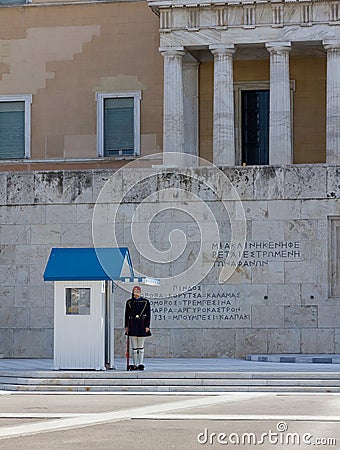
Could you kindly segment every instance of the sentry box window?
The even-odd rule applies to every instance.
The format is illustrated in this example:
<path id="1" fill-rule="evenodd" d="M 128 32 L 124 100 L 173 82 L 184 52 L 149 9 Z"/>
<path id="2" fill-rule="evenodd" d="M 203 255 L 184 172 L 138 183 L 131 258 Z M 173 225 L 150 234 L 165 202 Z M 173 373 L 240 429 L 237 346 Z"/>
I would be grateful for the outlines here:
<path id="1" fill-rule="evenodd" d="M 66 310 L 66 315 L 91 315 L 90 306 L 90 302 L 91 288 L 65 288 Z"/>

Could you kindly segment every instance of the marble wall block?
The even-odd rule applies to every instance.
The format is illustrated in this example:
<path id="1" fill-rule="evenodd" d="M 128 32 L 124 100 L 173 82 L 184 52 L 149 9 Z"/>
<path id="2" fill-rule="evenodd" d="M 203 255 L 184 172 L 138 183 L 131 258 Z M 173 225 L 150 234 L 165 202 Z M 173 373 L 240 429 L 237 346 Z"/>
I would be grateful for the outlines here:
<path id="1" fill-rule="evenodd" d="M 28 205 L 33 204 L 34 200 L 34 174 L 31 172 L 26 172 L 22 173 L 18 172 L 7 173 L 7 188 L 6 186 L 7 197 L 6 201 L 8 205 L 13 205 L 24 204 Z"/>
<path id="2" fill-rule="evenodd" d="M 63 195 L 64 175 L 64 171 L 57 171 L 55 172 L 38 172 L 34 174 L 34 183 L 33 187 L 34 193 L 34 204 L 54 204 L 63 203 Z"/>
<path id="3" fill-rule="evenodd" d="M 77 204 L 76 207 L 76 223 L 80 224 L 81 223 L 92 223 L 93 214 L 94 210 L 94 204 L 90 204 L 86 203 L 88 204 Z"/>
<path id="4" fill-rule="evenodd" d="M 328 166 L 327 169 L 327 177 L 326 184 L 327 198 L 334 198 L 339 199 L 340 197 L 340 170 L 339 166 Z"/>
<path id="5" fill-rule="evenodd" d="M 201 329 L 190 330 L 174 328 L 170 330 L 170 350 L 169 357 L 180 358 L 192 357 L 192 355 L 197 355 L 194 357 L 200 358 L 203 354 L 202 342 L 203 344 L 203 330 Z"/>
<path id="6" fill-rule="evenodd" d="M 269 330 L 261 329 L 251 329 L 247 330 L 237 329 L 235 332 L 235 357 L 243 357 L 248 354 L 255 353 L 253 354 L 264 353 L 264 354 L 268 353 L 268 334 Z"/>
<path id="7" fill-rule="evenodd" d="M 252 240 L 266 241 L 270 240 L 271 241 L 281 241 L 285 240 L 284 235 L 284 222 L 279 220 L 252 220 Z"/>
<path id="8" fill-rule="evenodd" d="M 7 173 L 0 173 L 0 205 L 4 205 L 6 204 L 7 194 Z"/>
<path id="9" fill-rule="evenodd" d="M 318 220 L 298 219 L 293 220 L 286 220 L 284 223 L 284 239 L 289 241 L 314 240 L 318 238 Z"/>
<path id="10" fill-rule="evenodd" d="M 285 273 L 284 268 L 284 262 L 271 262 L 270 264 L 262 266 L 252 267 L 251 270 L 251 279 L 253 283 L 280 283 L 280 284 L 284 282 Z"/>
<path id="11" fill-rule="evenodd" d="M 82 172 L 74 171 L 70 172 L 66 171 L 65 170 L 63 180 L 63 203 L 85 203 L 93 202 L 93 176 L 92 172 L 88 172 L 86 171 Z"/>
<path id="12" fill-rule="evenodd" d="M 251 309 L 251 318 L 252 316 L 251 322 L 252 328 L 259 328 L 257 329 L 266 328 L 284 328 L 284 306 L 253 306 Z"/>
<path id="13" fill-rule="evenodd" d="M 318 327 L 321 328 L 335 328 L 339 326 L 340 309 L 340 305 L 338 304 L 336 305 L 322 305 L 318 306 Z"/>
<path id="14" fill-rule="evenodd" d="M 43 329 L 18 329 L 14 331 L 13 342 L 13 347 L 15 350 L 15 354 L 18 358 L 22 357 L 26 357 L 32 353 L 32 349 L 34 349 L 35 358 L 53 358 L 53 341 L 50 336 L 53 335 L 53 330 Z"/>
<path id="15" fill-rule="evenodd" d="M 75 224 L 77 225 L 65 223 L 61 225 L 61 230 L 60 234 L 61 244 L 64 245 L 71 243 L 74 245 L 85 246 L 92 246 L 92 229 L 91 224 Z"/>
<path id="16" fill-rule="evenodd" d="M 43 244 L 55 246 L 61 245 L 61 234 L 62 224 L 54 224 L 50 223 L 52 224 L 31 225 L 31 244 L 39 244 L 37 245 Z"/>
<path id="17" fill-rule="evenodd" d="M 0 353 L 4 355 L 4 358 L 10 358 L 15 356 L 16 352 L 16 350 L 13 344 L 14 336 L 14 329 L 6 328 L 0 328 Z M 31 355 L 32 353 L 32 348 L 30 351 Z"/>
<path id="18" fill-rule="evenodd" d="M 0 273 L 0 285 L 4 287 L 10 286 L 14 286 L 24 284 L 24 285 L 28 284 L 30 276 L 30 269 L 28 266 L 12 265 L 2 265 Z"/>
<path id="19" fill-rule="evenodd" d="M 298 283 L 294 284 L 279 283 L 275 284 L 268 284 L 268 297 L 267 304 L 274 305 L 299 305 L 301 301 L 301 285 Z"/>
<path id="20" fill-rule="evenodd" d="M 170 336 L 172 331 L 168 329 L 159 329 L 152 327 L 151 330 L 153 334 L 151 337 L 146 339 L 145 344 L 145 357 L 151 356 L 156 358 L 161 357 L 169 357 L 170 353 L 170 344 L 171 340 Z"/>
<path id="21" fill-rule="evenodd" d="M 235 331 L 231 329 L 203 329 L 203 339 L 202 344 L 203 350 L 202 357 L 217 358 L 223 358 L 234 357 L 235 353 Z"/>
<path id="22" fill-rule="evenodd" d="M 254 199 L 259 200 L 264 200 L 266 199 L 271 200 L 284 199 L 284 175 L 285 173 L 283 168 L 275 166 L 264 166 L 262 167 L 254 167 Z"/>
<path id="23" fill-rule="evenodd" d="M 303 261 L 299 262 L 284 262 L 284 281 L 287 283 L 291 283 L 295 284 L 303 282 L 306 283 L 311 283 L 319 279 L 320 275 L 318 268 L 318 264 L 314 261 Z"/>
<path id="24" fill-rule="evenodd" d="M 318 306 L 285 306 L 284 310 L 285 328 L 313 328 L 317 327 L 318 321 Z"/>
<path id="25" fill-rule="evenodd" d="M 0 290 L 1 307 L 5 308 L 9 308 L 13 306 L 13 302 L 15 297 L 15 287 L 13 286 L 2 286 L 1 285 Z M 0 268 L 1 270 L 1 265 Z"/>
<path id="26" fill-rule="evenodd" d="M 335 354 L 339 354 L 340 352 L 340 332 L 338 328 L 335 330 L 334 337 L 334 344 L 335 342 L 334 350 Z"/>
<path id="27" fill-rule="evenodd" d="M 317 304 L 320 305 L 329 303 L 328 294 L 328 284 L 324 283 L 325 284 L 314 283 L 305 283 L 301 284 L 301 300 L 302 304 L 307 305 L 313 305 Z"/>
<path id="28" fill-rule="evenodd" d="M 40 285 L 16 286 L 15 289 L 15 296 L 13 299 L 13 306 L 17 307 L 26 308 L 30 308 L 34 307 L 37 309 L 44 308 L 46 301 L 46 296 L 45 287 Z"/>
<path id="29" fill-rule="evenodd" d="M 271 354 L 296 353 L 300 353 L 300 330 L 294 329 L 284 329 L 280 329 L 268 330 L 268 353 Z"/>
<path id="30" fill-rule="evenodd" d="M 17 225 L 11 224 L 9 225 L 0 225 L 1 243 L 7 245 L 23 245 L 29 243 L 30 233 L 30 225 Z"/>
<path id="31" fill-rule="evenodd" d="M 334 329 L 301 329 L 301 353 L 324 354 L 330 354 L 334 353 L 335 347 Z"/>
<path id="32" fill-rule="evenodd" d="M 0 328 L 11 328 L 16 329 L 27 328 L 29 324 L 29 309 L 22 307 L 14 307 L 4 308 L 0 307 Z"/>
<path id="33" fill-rule="evenodd" d="M 312 171 L 308 165 L 304 166 L 289 166 L 285 168 L 284 183 L 285 188 L 284 191 L 284 195 L 286 199 L 305 198 L 319 198 L 317 199 L 327 198 L 326 185 L 327 170 L 325 166 L 319 165 L 314 165 Z"/>
<path id="34" fill-rule="evenodd" d="M 21 206 L 12 206 L 8 207 L 8 211 L 9 215 L 7 224 L 13 224 L 20 225 L 18 224 L 28 225 L 37 224 L 41 224 L 45 223 L 46 219 L 46 209 L 45 205 L 25 205 Z"/>
<path id="35" fill-rule="evenodd" d="M 222 170 L 232 184 L 236 191 L 241 201 L 242 200 L 252 200 L 254 197 L 254 169 L 249 167 L 247 168 L 240 168 L 223 168 Z"/>
<path id="36" fill-rule="evenodd" d="M 54 321 L 54 308 L 40 307 L 41 308 L 34 307 L 29 309 L 29 329 L 43 329 L 45 328 L 49 330 L 53 329 Z"/>
<path id="37" fill-rule="evenodd" d="M 268 202 L 268 219 L 273 221 L 284 220 L 282 221 L 296 220 L 300 219 L 302 214 L 301 212 L 302 204 L 302 200 L 272 200 Z"/>
<path id="38" fill-rule="evenodd" d="M 301 219 L 317 220 L 323 217 L 327 217 L 329 215 L 335 214 L 335 210 L 336 200 L 328 199 L 317 200 L 313 199 L 305 199 L 301 201 Z"/>
<path id="39" fill-rule="evenodd" d="M 16 256 L 16 247 L 15 245 L 11 245 L 5 244 L 7 245 L 0 245 L 0 268 L 2 264 L 3 265 L 10 265 L 15 264 Z M 1 232 L 1 226 L 0 228 L 0 234 Z"/>
<path id="40" fill-rule="evenodd" d="M 46 224 L 65 224 L 63 223 L 72 224 L 77 224 L 77 209 L 71 204 L 67 205 L 46 205 Z"/>

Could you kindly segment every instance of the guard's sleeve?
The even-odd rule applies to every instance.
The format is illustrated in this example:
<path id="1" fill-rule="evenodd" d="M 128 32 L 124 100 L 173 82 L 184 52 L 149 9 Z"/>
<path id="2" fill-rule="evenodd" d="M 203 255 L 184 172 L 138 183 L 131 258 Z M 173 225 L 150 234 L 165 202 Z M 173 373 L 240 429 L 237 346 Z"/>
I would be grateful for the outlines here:
<path id="1" fill-rule="evenodd" d="M 129 326 L 129 301 L 126 301 L 125 310 L 125 328 Z"/>
<path id="2" fill-rule="evenodd" d="M 145 323 L 145 327 L 150 328 L 151 317 L 151 313 L 150 302 L 146 299 L 145 299 L 147 303 L 145 311 L 145 316 L 146 314 L 144 325 Z"/>

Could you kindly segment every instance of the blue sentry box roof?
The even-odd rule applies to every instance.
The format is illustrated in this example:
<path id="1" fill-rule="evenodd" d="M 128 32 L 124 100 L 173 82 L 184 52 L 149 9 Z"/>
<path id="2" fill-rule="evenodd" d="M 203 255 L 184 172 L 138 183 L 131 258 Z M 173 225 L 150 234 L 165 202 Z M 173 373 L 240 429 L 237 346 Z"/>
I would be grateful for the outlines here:
<path id="1" fill-rule="evenodd" d="M 75 281 L 118 280 L 122 277 L 134 277 L 134 273 L 128 248 L 123 247 L 117 248 L 52 248 L 50 254 L 44 273 L 44 281 Z"/>

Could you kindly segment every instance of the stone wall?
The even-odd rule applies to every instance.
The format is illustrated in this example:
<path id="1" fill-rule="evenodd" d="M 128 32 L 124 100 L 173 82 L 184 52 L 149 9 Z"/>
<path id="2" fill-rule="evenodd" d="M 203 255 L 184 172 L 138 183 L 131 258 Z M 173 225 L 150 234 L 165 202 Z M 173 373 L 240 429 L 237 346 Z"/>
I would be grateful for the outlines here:
<path id="1" fill-rule="evenodd" d="M 202 357 L 244 356 L 249 353 L 340 353 L 339 298 L 331 297 L 329 267 L 336 265 L 337 251 L 330 247 L 332 223 L 340 219 L 339 186 L 339 167 L 327 165 L 300 166 L 225 168 L 221 179 L 217 177 L 214 168 L 177 170 L 163 169 L 122 169 L 115 174 L 109 171 L 17 172 L 0 173 L 0 352 L 6 357 L 53 357 L 53 283 L 43 281 L 43 272 L 51 247 L 74 246 L 85 247 L 93 245 L 92 225 L 109 231 L 100 237 L 95 236 L 95 244 L 111 242 L 113 224 L 117 244 L 129 247 L 135 269 L 144 275 L 160 277 L 161 287 L 143 286 L 143 290 L 152 303 L 153 313 L 152 327 L 153 335 L 148 341 L 146 355 L 158 357 Z M 124 356 L 123 311 L 131 286 L 115 288 L 116 355 Z M 239 235 L 231 247 L 230 241 L 236 229 L 245 226 L 245 240 L 239 244 Z M 237 209 L 238 201 L 225 186 L 226 179 L 230 181 L 241 201 L 242 211 Z M 112 197 L 98 196 L 104 185 Z M 194 265 L 194 273 L 183 278 L 186 268 Z M 145 230 L 149 232 L 155 252 L 151 252 Z M 227 270 L 228 278 L 219 283 L 222 270 Z M 117 216 L 111 216 L 110 206 L 115 205 Z M 165 254 L 169 262 L 160 260 Z M 108 213 L 100 212 L 104 205 Z M 131 233 L 131 222 L 135 228 Z"/>

